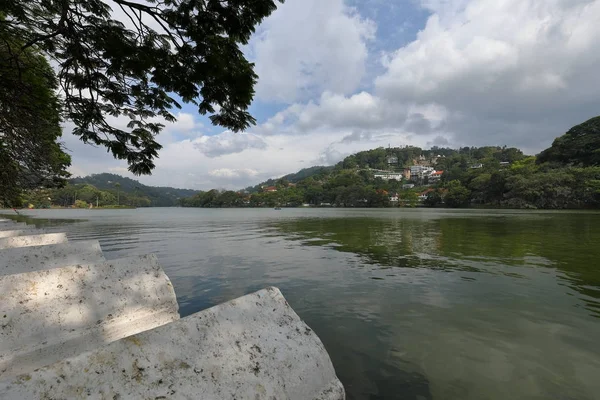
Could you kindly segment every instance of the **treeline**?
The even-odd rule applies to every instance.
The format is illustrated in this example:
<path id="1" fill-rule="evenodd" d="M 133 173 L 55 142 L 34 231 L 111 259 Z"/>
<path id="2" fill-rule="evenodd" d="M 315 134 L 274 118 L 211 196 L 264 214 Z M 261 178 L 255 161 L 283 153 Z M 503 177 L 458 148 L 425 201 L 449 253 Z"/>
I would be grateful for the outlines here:
<path id="1" fill-rule="evenodd" d="M 149 205 L 153 207 L 170 207 L 179 205 L 179 199 L 185 197 L 191 197 L 199 191 L 188 189 L 182 189 L 170 187 L 158 187 L 145 185 L 136 180 L 114 174 L 105 173 L 94 174 L 84 177 L 73 178 L 69 180 L 69 184 L 89 184 L 101 190 L 114 192 L 115 187 L 118 183 L 120 191 L 136 197 L 144 197 L 149 201 Z"/>
<path id="2" fill-rule="evenodd" d="M 110 190 L 101 190 L 92 185 L 86 184 L 67 184 L 66 186 L 59 188 L 39 189 L 25 192 L 22 197 L 22 203 L 23 207 L 41 208 L 62 207 L 87 208 L 92 207 L 115 208 L 144 207 L 148 207 L 152 206 L 151 200 L 146 196 L 137 192 L 128 193 L 121 190 L 118 186 Z"/>
<path id="3" fill-rule="evenodd" d="M 80 208 L 97 207 L 160 207 L 177 206 L 181 197 L 193 195 L 198 191 L 186 189 L 179 189 L 167 187 L 153 187 L 144 185 L 137 181 L 132 179 L 113 174 L 103 173 L 80 178 L 72 178 L 63 188 L 49 188 L 26 191 L 21 197 L 21 204 L 26 207 L 32 206 L 36 208 L 63 207 L 76 207 Z"/>
<path id="4" fill-rule="evenodd" d="M 316 167 L 302 171 L 303 177 L 290 182 L 289 177 L 296 178 L 296 173 L 277 180 L 271 180 L 241 192 L 211 190 L 180 200 L 183 207 L 268 207 L 281 206 L 296 207 L 301 205 L 351 207 L 425 206 L 434 207 L 467 207 L 471 206 L 517 208 L 562 209 L 600 208 L 600 116 L 575 127 L 555 141 L 552 146 L 537 156 L 527 156 L 520 149 L 494 146 L 454 149 L 434 147 L 428 151 L 416 147 L 380 148 L 351 155 L 333 167 Z M 374 170 L 401 171 L 414 164 L 429 165 L 439 171 L 444 171 L 439 180 L 434 181 L 426 177 L 417 179 L 389 180 L 374 177 Z"/>

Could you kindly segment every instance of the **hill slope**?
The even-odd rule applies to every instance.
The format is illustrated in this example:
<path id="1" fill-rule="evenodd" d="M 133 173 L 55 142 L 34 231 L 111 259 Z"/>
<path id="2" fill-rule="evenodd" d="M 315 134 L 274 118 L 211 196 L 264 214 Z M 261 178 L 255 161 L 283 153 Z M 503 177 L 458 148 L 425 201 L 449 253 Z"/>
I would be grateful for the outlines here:
<path id="1" fill-rule="evenodd" d="M 198 193 L 198 191 L 187 189 L 181 189 L 169 187 L 154 187 L 145 185 L 136 180 L 114 174 L 106 173 L 102 173 L 83 177 L 74 178 L 69 180 L 69 184 L 74 185 L 86 184 L 91 185 L 101 190 L 114 190 L 117 183 L 120 185 L 119 190 L 123 193 L 135 193 L 139 196 L 147 197 L 150 201 L 152 206 L 159 207 L 178 206 L 180 198 L 189 197 Z"/>

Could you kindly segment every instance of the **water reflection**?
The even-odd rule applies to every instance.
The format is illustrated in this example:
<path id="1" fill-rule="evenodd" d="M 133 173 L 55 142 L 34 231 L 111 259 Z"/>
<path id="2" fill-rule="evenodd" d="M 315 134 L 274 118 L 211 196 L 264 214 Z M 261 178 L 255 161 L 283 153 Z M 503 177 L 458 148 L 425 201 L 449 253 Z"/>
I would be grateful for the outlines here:
<path id="1" fill-rule="evenodd" d="M 595 316 L 600 317 L 600 268 L 596 268 L 596 260 L 600 259 L 600 247 L 592 244 L 600 238 L 600 230 L 589 217 L 580 214 L 556 215 L 550 217 L 543 215 L 533 218 L 445 218 L 433 219 L 405 218 L 386 219 L 378 218 L 308 218 L 271 222 L 269 226 L 285 234 L 291 240 L 300 240 L 304 246 L 325 246 L 338 251 L 358 254 L 365 264 L 375 265 L 379 267 L 422 268 L 465 271 L 495 274 L 524 279 L 545 279 L 539 275 L 546 274 L 577 291 L 586 308 Z"/>

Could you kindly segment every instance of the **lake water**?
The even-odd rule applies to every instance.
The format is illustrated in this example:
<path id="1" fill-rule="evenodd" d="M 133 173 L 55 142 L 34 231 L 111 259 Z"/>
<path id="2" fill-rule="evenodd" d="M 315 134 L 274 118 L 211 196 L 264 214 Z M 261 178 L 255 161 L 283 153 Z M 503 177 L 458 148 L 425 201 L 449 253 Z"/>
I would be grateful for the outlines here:
<path id="1" fill-rule="evenodd" d="M 154 252 L 174 284 L 183 316 L 271 285 L 279 287 L 296 312 L 314 329 L 324 343 L 350 399 L 600 399 L 600 213 L 554 212 L 417 210 L 265 209 L 225 209 L 221 210 L 164 208 L 129 210 L 32 210 L 25 213 L 39 218 L 35 223 L 51 231 L 67 231 L 71 240 L 99 239 L 107 259 Z"/>

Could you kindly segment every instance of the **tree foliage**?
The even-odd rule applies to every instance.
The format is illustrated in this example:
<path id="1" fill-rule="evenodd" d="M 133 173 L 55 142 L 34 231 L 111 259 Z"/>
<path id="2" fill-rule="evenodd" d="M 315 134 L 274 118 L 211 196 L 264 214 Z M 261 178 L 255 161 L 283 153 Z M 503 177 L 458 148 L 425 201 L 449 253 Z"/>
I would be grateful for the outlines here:
<path id="1" fill-rule="evenodd" d="M 572 128 L 564 135 L 554 140 L 552 146 L 542 152 L 538 157 L 537 161 L 539 164 L 544 163 L 556 163 L 564 165 L 571 165 L 587 167 L 590 166 L 600 165 L 600 117 L 596 117 Z"/>
<path id="2" fill-rule="evenodd" d="M 247 43 L 257 24 L 276 9 L 276 0 L 151 0 L 139 1 L 117 0 L 6 0 L 1 4 L 0 35 L 21 38 L 21 43 L 5 42 L 6 50 L 15 60 L 34 49 L 45 53 L 58 64 L 58 77 L 65 96 L 65 116 L 77 125 L 73 133 L 86 142 L 104 146 L 117 158 L 128 160 L 130 172 L 147 175 L 154 167 L 153 161 L 161 147 L 155 138 L 163 126 L 157 122 L 157 116 L 173 122 L 172 108 L 181 108 L 180 101 L 196 104 L 201 115 L 209 114 L 212 122 L 237 132 L 256 122 L 247 110 L 252 99 L 257 78 L 251 63 L 247 61 L 239 47 Z M 117 125 L 114 119 L 122 116 L 129 119 L 126 129 Z"/>
<path id="3" fill-rule="evenodd" d="M 68 207 L 73 206 L 76 200 L 81 200 L 94 206 L 109 207 L 123 206 L 128 207 L 170 207 L 179 205 L 180 198 L 191 196 L 199 192 L 193 190 L 168 187 L 153 187 L 144 185 L 137 181 L 132 179 L 113 174 L 97 174 L 89 176 L 69 179 L 68 184 L 61 188 L 28 191 L 23 194 L 23 199 L 26 204 L 31 204 L 36 207 L 49 207 L 53 206 Z"/>
<path id="4" fill-rule="evenodd" d="M 57 82 L 53 71 L 44 57 L 32 49 L 27 49 L 14 58 L 11 49 L 21 43 L 13 37 L 3 34 L 0 37 L 0 78 L 2 83 L 0 87 L 0 203 L 15 205 L 19 203 L 19 197 L 23 190 L 42 187 L 53 187 L 62 185 L 69 175 L 66 169 L 70 164 L 70 157 L 64 151 L 58 140 L 61 136 L 60 102 L 56 94 Z"/>

